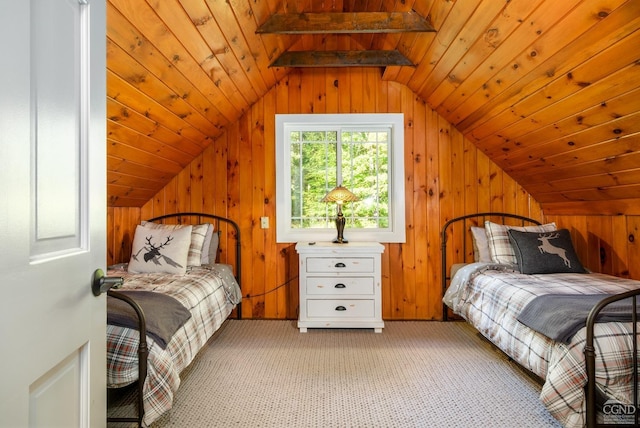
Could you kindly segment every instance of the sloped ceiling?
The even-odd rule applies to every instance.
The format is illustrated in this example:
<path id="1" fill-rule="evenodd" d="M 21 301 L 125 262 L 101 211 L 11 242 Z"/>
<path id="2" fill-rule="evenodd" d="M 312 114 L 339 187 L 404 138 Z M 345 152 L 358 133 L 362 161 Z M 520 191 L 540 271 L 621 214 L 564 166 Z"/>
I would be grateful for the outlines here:
<path id="1" fill-rule="evenodd" d="M 382 78 L 405 84 L 458 129 L 543 204 L 612 204 L 614 211 L 639 206 L 640 192 L 640 0 L 305 0 L 107 0 L 108 206 L 141 206 L 284 76 L 290 69 L 268 67 L 283 51 L 353 49 L 360 50 L 397 49 L 417 66 L 381 68 Z M 433 24 L 437 33 L 285 35 L 256 34 L 256 29 L 275 13 L 325 12 L 363 12 L 415 12 Z"/>

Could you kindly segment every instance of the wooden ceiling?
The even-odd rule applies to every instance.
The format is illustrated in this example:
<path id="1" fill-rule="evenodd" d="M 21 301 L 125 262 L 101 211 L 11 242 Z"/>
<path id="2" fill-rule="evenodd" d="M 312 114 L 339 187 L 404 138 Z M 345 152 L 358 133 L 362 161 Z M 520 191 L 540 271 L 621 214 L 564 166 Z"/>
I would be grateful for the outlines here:
<path id="1" fill-rule="evenodd" d="M 640 1 L 634 0 L 165 0 L 107 0 L 107 68 L 108 206 L 141 206 L 292 69 L 270 65 L 285 52 L 346 50 L 357 51 L 397 51 L 416 65 L 381 67 L 382 78 L 408 86 L 542 203 L 608 204 L 614 214 L 639 205 L 640 193 Z M 258 34 L 257 29 L 275 14 L 319 13 L 411 12 L 427 20 L 437 32 L 321 34 Z"/>

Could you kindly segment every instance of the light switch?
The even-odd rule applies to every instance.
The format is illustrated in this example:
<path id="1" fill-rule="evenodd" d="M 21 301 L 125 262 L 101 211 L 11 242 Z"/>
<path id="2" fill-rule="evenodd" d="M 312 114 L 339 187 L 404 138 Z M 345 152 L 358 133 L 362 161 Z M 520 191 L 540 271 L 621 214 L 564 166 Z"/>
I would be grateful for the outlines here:
<path id="1" fill-rule="evenodd" d="M 261 228 L 264 229 L 268 229 L 269 227 L 269 217 L 261 217 Z"/>

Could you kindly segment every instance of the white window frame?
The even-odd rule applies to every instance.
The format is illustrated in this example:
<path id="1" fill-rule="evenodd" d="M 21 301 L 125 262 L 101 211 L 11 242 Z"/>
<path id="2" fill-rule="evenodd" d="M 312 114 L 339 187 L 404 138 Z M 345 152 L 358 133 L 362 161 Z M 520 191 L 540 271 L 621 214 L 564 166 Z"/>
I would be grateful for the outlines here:
<path id="1" fill-rule="evenodd" d="M 291 193 L 286 189 L 291 189 L 291 153 L 287 130 L 294 130 L 298 127 L 313 125 L 357 126 L 380 125 L 391 127 L 390 169 L 390 193 L 389 228 L 345 228 L 344 237 L 350 241 L 371 241 L 389 243 L 406 243 L 405 215 L 404 168 L 404 115 L 400 113 L 385 113 L 383 114 L 276 114 L 276 239 L 278 243 L 287 243 L 303 241 L 331 241 L 336 238 L 336 228 L 323 228 L 303 229 L 291 227 Z"/>

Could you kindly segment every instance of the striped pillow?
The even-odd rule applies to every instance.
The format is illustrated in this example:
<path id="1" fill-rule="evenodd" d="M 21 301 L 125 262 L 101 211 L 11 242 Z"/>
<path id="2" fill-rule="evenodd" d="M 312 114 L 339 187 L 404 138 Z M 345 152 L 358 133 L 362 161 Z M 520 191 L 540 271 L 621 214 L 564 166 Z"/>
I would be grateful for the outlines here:
<path id="1" fill-rule="evenodd" d="M 510 241 L 508 231 L 509 229 L 525 232 L 549 232 L 557 230 L 554 222 L 538 226 L 523 226 L 525 227 L 503 225 L 487 221 L 485 223 L 485 231 L 487 238 L 491 259 L 495 263 L 516 265 L 518 263 L 515 252 Z"/>
<path id="2" fill-rule="evenodd" d="M 187 260 L 187 266 L 201 266 L 202 262 L 202 253 L 206 235 L 210 224 L 202 224 L 198 225 L 192 225 L 191 240 Z M 161 224 L 145 221 L 140 223 L 145 227 L 151 229 L 155 229 L 176 230 L 189 226 L 174 224 Z"/>

